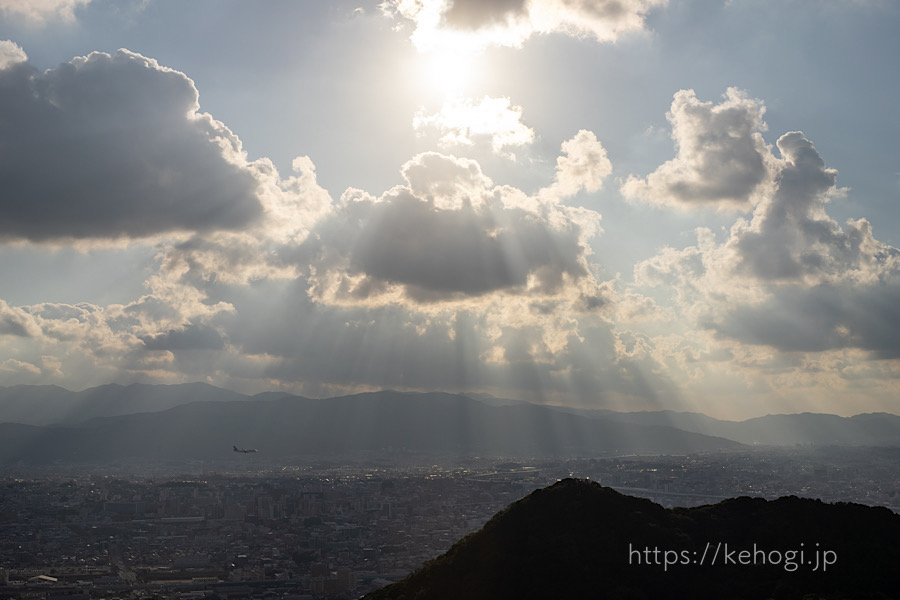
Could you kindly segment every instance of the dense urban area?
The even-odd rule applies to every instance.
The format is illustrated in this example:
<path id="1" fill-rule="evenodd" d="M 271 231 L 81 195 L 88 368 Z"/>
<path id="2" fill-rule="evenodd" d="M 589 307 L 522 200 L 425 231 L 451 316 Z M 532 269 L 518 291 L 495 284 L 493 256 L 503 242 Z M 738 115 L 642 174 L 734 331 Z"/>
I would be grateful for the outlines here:
<path id="1" fill-rule="evenodd" d="M 900 448 L 799 447 L 677 456 L 638 455 L 543 461 L 473 458 L 424 466 L 395 466 L 403 460 L 360 460 L 347 467 L 318 462 L 299 467 L 270 464 L 258 455 L 240 455 L 229 461 L 182 464 L 110 465 L 92 468 L 7 466 L 0 469 L 0 599 L 88 600 L 92 598 L 255 599 L 282 600 L 355 598 L 405 576 L 481 526 L 497 512 L 536 489 L 567 477 L 589 478 L 627 494 L 649 498 L 667 507 L 709 504 L 727 497 L 746 495 L 769 498 L 790 495 L 883 506 L 900 513 Z"/>

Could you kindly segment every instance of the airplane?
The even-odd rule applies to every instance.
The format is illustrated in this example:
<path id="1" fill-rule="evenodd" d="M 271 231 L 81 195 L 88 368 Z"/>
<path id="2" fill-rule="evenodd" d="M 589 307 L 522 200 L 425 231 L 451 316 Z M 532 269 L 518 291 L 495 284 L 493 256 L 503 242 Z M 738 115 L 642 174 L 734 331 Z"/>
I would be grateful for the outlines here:
<path id="1" fill-rule="evenodd" d="M 248 449 L 238 448 L 237 446 L 233 446 L 233 450 L 234 452 L 245 453 L 255 453 L 259 451 L 256 449 Z"/>

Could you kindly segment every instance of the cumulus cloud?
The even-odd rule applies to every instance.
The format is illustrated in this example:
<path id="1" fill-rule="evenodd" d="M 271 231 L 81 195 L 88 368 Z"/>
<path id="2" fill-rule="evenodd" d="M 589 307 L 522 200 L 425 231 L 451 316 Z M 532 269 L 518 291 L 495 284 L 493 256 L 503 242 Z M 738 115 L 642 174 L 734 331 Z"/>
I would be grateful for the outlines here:
<path id="1" fill-rule="evenodd" d="M 0 70 L 6 69 L 14 65 L 27 61 L 27 56 L 22 48 L 13 42 L 8 40 L 0 40 Z"/>
<path id="2" fill-rule="evenodd" d="M 693 90 L 682 90 L 676 93 L 667 118 L 672 126 L 672 135 L 678 155 L 642 179 L 632 174 L 620 188 L 625 197 L 655 204 L 685 207 L 720 206 L 746 208 L 752 205 L 764 191 L 770 175 L 769 158 L 771 154 L 764 141 L 762 134 L 767 128 L 763 118 L 765 108 L 762 102 L 748 97 L 746 93 L 734 88 L 729 88 L 720 104 L 699 101 Z"/>
<path id="3" fill-rule="evenodd" d="M 73 21 L 75 9 L 89 4 L 91 0 L 0 0 L 0 12 L 9 15 L 19 16 L 38 24 L 43 24 L 46 20 L 57 19 L 65 21 Z"/>
<path id="4" fill-rule="evenodd" d="M 24 311 L 15 307 L 11 307 L 4 301 L 0 298 L 0 336 L 4 335 L 20 337 L 31 337 L 36 335 L 36 329 L 28 314 Z"/>
<path id="5" fill-rule="evenodd" d="M 10 358 L 0 363 L 0 372 L 6 372 L 7 374 L 16 375 L 37 376 L 41 374 L 41 369 L 34 364 Z"/>
<path id="6" fill-rule="evenodd" d="M 181 73 L 158 65 L 155 61 L 124 49 L 112 55 L 94 52 L 41 73 L 26 63 L 19 63 L 0 71 L 0 124 L 4 131 L 4 159 L 0 165 L 0 184 L 4 191 L 0 200 L 0 235 L 39 241 L 62 238 L 93 238 L 140 237 L 178 230 L 202 231 L 241 228 L 260 218 L 264 209 L 258 193 L 260 175 L 245 162 L 240 141 L 229 129 L 206 113 L 198 112 L 198 94 L 193 82 Z"/>
<path id="7" fill-rule="evenodd" d="M 152 237 L 156 268 L 146 280 L 147 294 L 130 303 L 109 305 L 44 303 L 11 308 L 0 299 L 0 361 L 8 349 L 19 362 L 42 365 L 44 376 L 84 387 L 108 381 L 176 381 L 205 379 L 219 360 L 234 367 L 247 357 L 231 346 L 222 321 L 235 315 L 228 296 L 259 281 L 296 279 L 301 271 L 294 257 L 319 219 L 331 210 L 332 198 L 317 182 L 314 163 L 304 155 L 293 160 L 293 174 L 283 178 L 268 158 L 247 162 L 238 138 L 211 116 L 198 112 L 197 92 L 190 78 L 124 49 L 113 55 L 94 53 L 39 74 L 12 44 L 2 48 L 13 60 L 0 74 L 0 122 L 9 136 L 0 141 L 0 152 L 12 140 L 0 169 L 4 192 L 0 197 L 0 236 L 62 245 L 91 243 L 95 240 Z M 244 317 L 251 319 L 258 307 L 247 307 Z"/>
<path id="8" fill-rule="evenodd" d="M 460 145 L 471 145 L 483 141 L 489 142 L 494 153 L 504 154 L 507 147 L 528 145 L 534 141 L 534 130 L 521 123 L 522 107 L 512 106 L 509 98 L 493 98 L 486 96 L 476 103 L 472 98 L 456 98 L 445 103 L 438 114 L 427 114 L 423 108 L 415 116 L 413 122 L 414 129 L 421 134 L 432 128 L 436 129 L 441 136 L 440 143 L 445 146 Z"/>
<path id="9" fill-rule="evenodd" d="M 80 387 L 111 381 L 174 382 L 200 380 L 240 389 L 287 389 L 306 394 L 338 394 L 385 387 L 397 389 L 504 389 L 533 399 L 596 398 L 596 393 L 628 395 L 633 385 L 625 363 L 612 364 L 613 342 L 606 319 L 618 302 L 613 282 L 596 282 L 587 241 L 599 231 L 599 214 L 494 184 L 475 161 L 427 152 L 409 161 L 402 170 L 406 182 L 376 198 L 358 190 L 347 190 L 337 207 L 300 241 L 247 236 L 232 231 L 198 236 L 160 248 L 158 271 L 148 279 L 148 294 L 123 306 L 45 303 L 11 309 L 18 322 L 31 323 L 31 338 L 0 336 L 0 361 L 10 356 L 23 363 L 42 366 L 42 378 Z M 36 374 L 25 366 L 9 362 L 9 378 L 24 383 Z M 2 351 L 14 346 L 19 354 L 3 356 Z"/>
<path id="10" fill-rule="evenodd" d="M 842 227 L 825 212 L 829 201 L 845 192 L 835 187 L 837 172 L 827 166 L 814 146 L 801 132 L 788 132 L 776 141 L 780 157 L 771 156 L 772 185 L 758 200 L 751 219 L 738 219 L 722 242 L 709 230 L 698 230 L 698 245 L 678 250 L 669 248 L 635 267 L 635 280 L 638 285 L 665 286 L 675 293 L 676 304 L 687 319 L 723 342 L 733 341 L 750 346 L 771 348 L 779 352 L 822 352 L 846 349 L 869 351 L 875 359 L 900 357 L 900 339 L 894 325 L 899 320 L 900 250 L 878 241 L 866 219 L 849 219 Z"/>
<path id="11" fill-rule="evenodd" d="M 392 189 L 378 199 L 352 191 L 345 196 L 331 223 L 316 231 L 322 242 L 312 268 L 313 296 L 323 302 L 375 303 L 408 302 L 412 305 L 461 301 L 496 292 L 515 295 L 554 296 L 591 277 L 586 259 L 590 252 L 587 240 L 599 230 L 599 214 L 587 210 L 531 198 L 512 188 L 494 187 L 475 161 L 427 152 L 409 161 L 402 169 L 407 185 Z"/>
<path id="12" fill-rule="evenodd" d="M 16 381 L 28 382 L 25 369 L 18 362 L 40 366 L 42 377 L 64 381 L 67 387 L 78 386 L 85 387 L 111 381 L 144 381 L 167 382 L 204 379 L 215 361 L 230 354 L 226 337 L 217 321 L 224 315 L 234 315 L 234 306 L 214 298 L 184 282 L 170 282 L 166 287 L 158 276 L 150 281 L 150 293 L 130 303 L 102 306 L 86 303 L 43 303 L 10 308 L 27 326 L 27 337 L 0 336 L 0 357 L 9 351 L 22 368 L 15 371 Z M 21 331 L 15 330 L 10 335 L 21 336 Z"/>
<path id="13" fill-rule="evenodd" d="M 441 209 L 458 209 L 466 205 L 481 206 L 489 189 L 493 185 L 490 179 L 484 175 L 478 162 L 470 159 L 451 157 L 434 152 L 426 152 L 415 157 L 402 166 L 401 172 L 411 193 Z"/>
<path id="14" fill-rule="evenodd" d="M 813 284 L 825 281 L 846 281 L 869 282 L 883 276 L 885 267 L 891 262 L 892 249 L 874 240 L 870 224 L 864 219 L 847 221 L 843 229 L 825 212 L 826 204 L 831 197 L 840 193 L 835 187 L 837 171 L 827 168 L 812 143 L 799 132 L 790 132 L 779 139 L 777 144 L 782 156 L 775 179 L 775 190 L 758 207 L 751 222 L 739 221 L 733 229 L 729 246 L 738 262 L 738 267 L 764 280 L 801 280 Z"/>
<path id="15" fill-rule="evenodd" d="M 557 158 L 557 166 L 553 185 L 541 191 L 541 195 L 564 197 L 573 196 L 580 191 L 594 192 L 601 189 L 603 180 L 612 172 L 612 165 L 603 146 L 594 133 L 586 130 L 580 130 L 573 138 L 562 143 L 561 147 L 562 155 Z"/>
<path id="16" fill-rule="evenodd" d="M 402 166 L 403 184 L 376 196 L 350 188 L 336 204 L 316 181 L 315 164 L 307 157 L 297 157 L 290 176 L 282 177 L 267 158 L 248 163 L 234 133 L 198 109 L 196 89 L 186 76 L 129 51 L 86 56 L 39 74 L 14 46 L 6 46 L 10 61 L 0 80 L 14 94 L 0 94 L 3 124 L 16 134 L 18 160 L 47 193 L 31 197 L 29 209 L 15 208 L 6 194 L 0 231 L 37 242 L 153 236 L 156 270 L 146 279 L 147 294 L 129 303 L 107 305 L 46 303 L 15 307 L 0 304 L 0 351 L 16 350 L 0 357 L 22 382 L 40 368 L 41 376 L 81 387 L 103 382 L 208 380 L 221 385 L 288 388 L 319 393 L 354 391 L 360 386 L 464 389 L 471 385 L 500 387 L 512 378 L 525 389 L 538 379 L 562 395 L 569 377 L 626 389 L 616 374 L 570 357 L 582 351 L 589 328 L 607 331 L 617 298 L 613 282 L 598 281 L 589 241 L 601 231 L 599 213 L 560 202 L 580 189 L 597 190 L 609 170 L 603 147 L 593 134 L 581 132 L 563 145 L 551 193 L 533 194 L 492 182 L 476 161 L 434 152 L 421 153 Z M 230 221 L 211 206 L 205 218 L 195 217 L 177 196 L 189 187 L 185 173 L 204 161 L 212 169 L 202 179 L 237 195 L 214 195 L 238 216 Z M 110 165 L 158 173 L 145 187 L 110 192 L 79 172 L 91 166 L 98 177 L 111 177 Z M 4 188 L 31 193 L 22 174 L 0 165 Z M 30 131 L 59 146 L 45 155 L 25 134 Z M 170 157 L 163 133 L 187 149 Z M 516 117 L 509 131 L 522 127 L 519 113 L 505 100 L 501 108 Z M 477 144 L 480 135 L 470 129 L 467 134 Z M 70 203 L 65 219 L 56 213 Z"/>
<path id="17" fill-rule="evenodd" d="M 489 46 L 505 46 L 518 47 L 533 35 L 560 32 L 579 37 L 592 37 L 600 41 L 614 41 L 622 34 L 643 30 L 646 16 L 653 7 L 666 5 L 666 0 L 498 0 L 493 1 L 461 0 L 388 0 L 381 5 L 385 11 L 413 22 L 416 28 L 410 39 L 420 51 L 434 51 L 454 47 L 471 52 L 478 52 Z"/>

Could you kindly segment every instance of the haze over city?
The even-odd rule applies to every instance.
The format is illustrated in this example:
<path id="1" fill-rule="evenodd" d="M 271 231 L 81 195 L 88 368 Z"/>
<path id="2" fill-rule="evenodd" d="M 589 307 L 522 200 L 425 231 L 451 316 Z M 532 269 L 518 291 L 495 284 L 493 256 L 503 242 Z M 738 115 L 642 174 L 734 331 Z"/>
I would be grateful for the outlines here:
<path id="1" fill-rule="evenodd" d="M 379 390 L 461 392 L 579 408 L 695 411 L 731 421 L 778 413 L 899 413 L 900 325 L 900 123 L 897 113 L 900 6 L 879 0 L 709 1 L 436 0 L 315 1 L 2 0 L 0 12 L 0 385 L 55 385 L 74 391 L 105 384 L 204 382 L 246 395 L 275 390 L 316 398 Z"/>

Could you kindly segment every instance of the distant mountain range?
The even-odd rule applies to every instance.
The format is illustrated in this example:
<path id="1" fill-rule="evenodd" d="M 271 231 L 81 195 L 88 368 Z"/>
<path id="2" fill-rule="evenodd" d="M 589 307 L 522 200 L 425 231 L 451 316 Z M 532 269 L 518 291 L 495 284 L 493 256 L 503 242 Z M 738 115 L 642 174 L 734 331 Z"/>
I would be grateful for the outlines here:
<path id="1" fill-rule="evenodd" d="M 696 413 L 573 410 L 486 397 L 439 393 L 407 393 L 387 391 L 324 399 L 311 399 L 276 391 L 249 396 L 201 383 L 174 385 L 106 385 L 74 393 L 55 386 L 0 387 L 0 461 L 87 461 L 134 458 L 211 459 L 235 445 L 258 448 L 263 456 L 280 457 L 369 452 L 391 448 L 416 453 L 497 456 L 555 457 L 637 452 L 679 453 L 735 448 L 743 444 L 792 445 L 797 444 L 900 445 L 900 417 L 888 414 L 869 414 L 846 418 L 825 414 L 771 415 L 741 422 L 721 421 Z"/>
<path id="2" fill-rule="evenodd" d="M 110 384 L 75 392 L 51 385 L 0 387 L 0 423 L 16 423 L 32 425 L 75 425 L 94 418 L 146 412 L 157 412 L 196 401 L 222 401 L 249 400 L 249 396 L 202 383 L 166 385 L 131 384 L 126 386 L 115 384 Z"/>
<path id="3" fill-rule="evenodd" d="M 229 455 L 234 444 L 259 450 L 259 454 L 271 457 L 355 454 L 387 449 L 448 456 L 492 456 L 565 457 L 617 452 L 643 452 L 678 453 L 739 447 L 736 442 L 667 427 L 626 424 L 578 416 L 536 405 L 490 406 L 458 394 L 378 392 L 328 399 L 312 399 L 295 396 L 224 401 L 198 401 L 157 412 L 99 417 L 78 424 L 38 426 L 8 423 L 0 424 L 0 460 L 33 462 L 118 460 L 131 458 L 210 459 Z"/>
<path id="4" fill-rule="evenodd" d="M 900 591 L 900 571 L 896 567 L 900 516 L 885 508 L 786 497 L 771 501 L 746 497 L 726 500 L 712 506 L 666 509 L 648 500 L 626 496 L 595 483 L 569 479 L 536 491 L 497 514 L 481 530 L 460 540 L 450 550 L 401 581 L 365 596 L 366 600 L 525 600 L 555 598 L 629 599 L 638 600 L 661 598 L 681 599 L 794 600 L 815 598 L 819 600 L 897 598 Z"/>
<path id="5" fill-rule="evenodd" d="M 731 439 L 745 444 L 778 445 L 810 444 L 821 445 L 900 445 L 900 416 L 887 413 L 868 413 L 845 417 L 829 414 L 811 413 L 768 415 L 738 422 L 715 419 L 699 413 L 664 411 L 651 412 L 601 413 L 595 417 L 619 422 L 647 425 L 670 426 L 683 430 Z"/>

